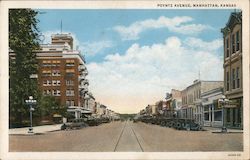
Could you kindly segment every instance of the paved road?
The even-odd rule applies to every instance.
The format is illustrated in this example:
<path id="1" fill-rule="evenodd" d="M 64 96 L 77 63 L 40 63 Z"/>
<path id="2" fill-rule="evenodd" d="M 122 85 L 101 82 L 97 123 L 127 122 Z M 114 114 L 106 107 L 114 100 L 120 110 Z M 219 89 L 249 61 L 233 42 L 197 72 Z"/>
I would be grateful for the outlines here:
<path id="1" fill-rule="evenodd" d="M 117 144 L 114 150 L 116 152 L 123 151 L 121 152 L 130 151 L 139 152 L 143 151 L 143 150 L 135 132 L 133 128 L 132 123 L 131 121 L 127 121 L 124 126 L 119 138 L 117 142 Z"/>
<path id="2" fill-rule="evenodd" d="M 243 151 L 243 133 L 219 134 L 212 133 L 209 131 L 180 131 L 155 125 L 151 125 L 142 123 L 134 123 L 130 121 L 126 122 L 114 122 L 93 127 L 89 127 L 78 130 L 62 131 L 51 132 L 39 135 L 10 135 L 9 141 L 10 151 L 47 151 L 68 151 L 91 152 L 120 152 L 124 151 L 139 152 L 150 152 L 187 151 Z"/>

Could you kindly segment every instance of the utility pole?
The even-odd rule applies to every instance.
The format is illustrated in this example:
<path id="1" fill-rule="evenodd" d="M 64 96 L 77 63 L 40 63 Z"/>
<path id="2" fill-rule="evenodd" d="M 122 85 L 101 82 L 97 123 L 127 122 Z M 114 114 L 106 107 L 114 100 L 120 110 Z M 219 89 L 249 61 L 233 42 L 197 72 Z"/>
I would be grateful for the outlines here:
<path id="1" fill-rule="evenodd" d="M 61 22 L 61 27 L 60 25 L 61 31 L 61 35 L 62 33 L 62 19 Z"/>

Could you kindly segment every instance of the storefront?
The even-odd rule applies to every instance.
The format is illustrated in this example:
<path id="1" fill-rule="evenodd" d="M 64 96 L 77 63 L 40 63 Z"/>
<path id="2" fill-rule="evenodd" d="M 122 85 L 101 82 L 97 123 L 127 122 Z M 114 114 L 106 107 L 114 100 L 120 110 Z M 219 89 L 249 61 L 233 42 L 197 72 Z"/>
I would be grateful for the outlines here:
<path id="1" fill-rule="evenodd" d="M 205 92 L 201 95 L 202 99 L 203 113 L 203 124 L 204 126 L 213 127 L 222 127 L 223 125 L 223 119 L 222 112 L 223 112 L 221 107 L 219 106 L 218 105 L 218 100 L 223 97 L 223 89 L 224 88 L 221 87 Z"/>
<path id="2" fill-rule="evenodd" d="M 222 109 L 218 108 L 218 107 L 217 103 L 213 103 L 208 105 L 203 106 L 204 112 L 204 126 L 217 127 L 222 127 L 223 123 L 222 122 Z"/>
<path id="3" fill-rule="evenodd" d="M 242 98 L 229 99 L 229 100 L 234 102 L 236 106 L 237 107 L 231 107 L 225 108 L 225 121 L 226 127 L 230 128 L 234 128 L 243 129 L 243 98 L 241 97 Z"/>

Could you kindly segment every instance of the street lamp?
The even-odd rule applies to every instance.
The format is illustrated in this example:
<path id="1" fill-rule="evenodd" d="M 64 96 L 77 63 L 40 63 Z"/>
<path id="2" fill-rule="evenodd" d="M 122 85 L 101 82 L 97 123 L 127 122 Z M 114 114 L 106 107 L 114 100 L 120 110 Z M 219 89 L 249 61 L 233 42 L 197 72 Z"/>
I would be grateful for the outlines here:
<path id="1" fill-rule="evenodd" d="M 225 105 L 229 103 L 229 99 L 226 99 L 226 98 L 223 94 L 222 98 L 221 98 L 217 101 L 221 104 L 222 108 L 222 122 L 223 124 L 221 132 L 226 133 L 227 131 L 227 129 L 225 125 L 224 118 L 224 111 Z"/>
<path id="2" fill-rule="evenodd" d="M 29 133 L 33 133 L 32 122 L 32 111 L 34 111 L 34 108 L 32 108 L 32 105 L 34 105 L 38 102 L 37 101 L 33 99 L 33 96 L 29 96 L 29 99 L 24 101 L 27 103 L 25 104 L 29 105 L 30 109 L 30 126 L 28 132 Z"/>

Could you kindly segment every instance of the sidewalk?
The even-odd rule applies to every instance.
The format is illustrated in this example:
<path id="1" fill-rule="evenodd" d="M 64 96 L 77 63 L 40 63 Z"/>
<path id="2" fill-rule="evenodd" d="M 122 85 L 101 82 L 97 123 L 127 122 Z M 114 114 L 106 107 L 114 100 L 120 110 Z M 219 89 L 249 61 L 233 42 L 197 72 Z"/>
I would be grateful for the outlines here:
<path id="1" fill-rule="evenodd" d="M 213 133 L 221 133 L 221 130 L 223 130 L 219 127 L 203 127 L 204 129 Z M 227 128 L 227 133 L 243 133 L 243 130 L 239 129 L 235 129 Z"/>
<path id="2" fill-rule="evenodd" d="M 61 125 L 63 124 L 57 124 L 53 125 L 49 125 L 37 126 L 33 127 L 33 130 L 34 134 L 40 134 L 48 132 L 56 131 L 61 129 Z M 26 135 L 30 134 L 28 132 L 29 127 L 25 127 L 23 128 L 19 128 L 9 129 L 9 135 Z"/>

